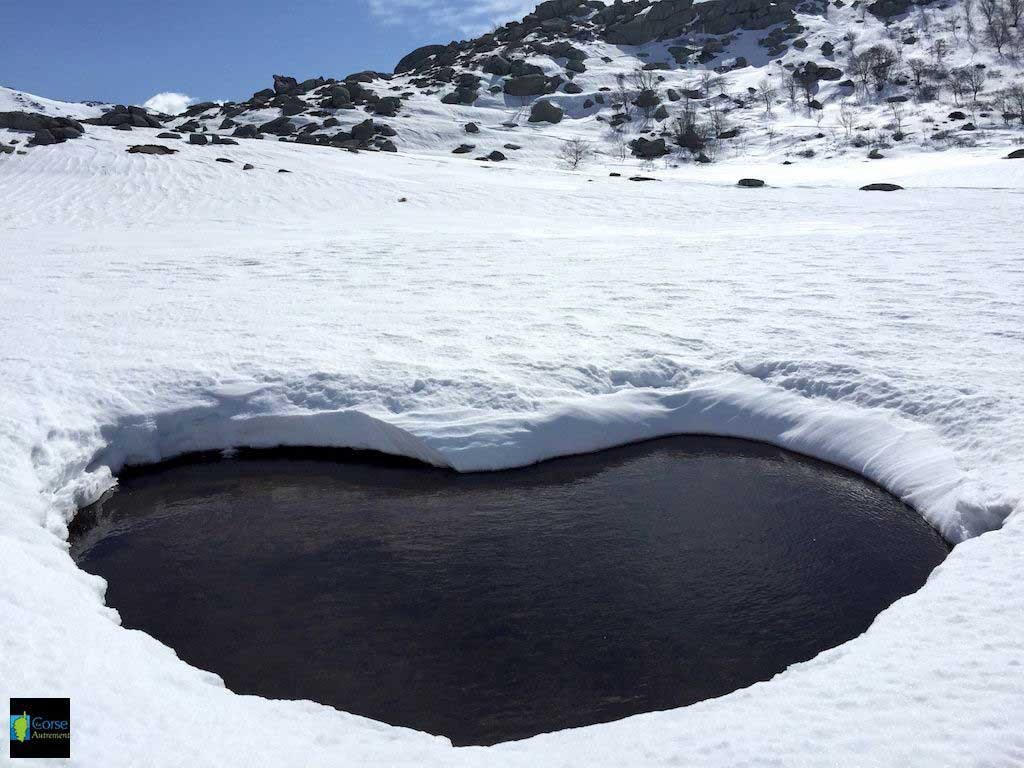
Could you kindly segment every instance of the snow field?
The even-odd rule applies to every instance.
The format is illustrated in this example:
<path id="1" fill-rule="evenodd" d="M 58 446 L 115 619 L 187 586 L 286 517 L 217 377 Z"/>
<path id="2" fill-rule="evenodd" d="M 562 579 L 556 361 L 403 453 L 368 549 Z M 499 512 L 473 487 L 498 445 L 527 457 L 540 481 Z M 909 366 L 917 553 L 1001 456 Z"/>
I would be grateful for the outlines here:
<path id="1" fill-rule="evenodd" d="M 127 156 L 127 145 L 152 141 L 147 133 L 91 129 L 85 138 L 0 161 L 0 534 L 0 622 L 11 630 L 0 633 L 0 696 L 71 695 L 75 762 L 84 765 L 362 764 L 417 765 L 1016 765 L 1024 761 L 1023 597 L 1017 587 L 1022 564 L 1024 264 L 1019 245 L 1024 168 L 990 149 L 884 162 L 723 163 L 656 172 L 661 182 L 641 184 L 608 177 L 603 163 L 574 174 L 516 161 L 493 167 L 429 156 L 358 155 L 263 140 L 232 147 L 188 147 L 171 157 Z M 124 462 L 154 461 L 191 449 L 286 443 L 374 447 L 465 470 L 495 469 L 682 430 L 757 438 L 851 467 L 903 497 L 958 546 L 922 590 L 885 611 L 865 635 L 763 684 L 695 706 L 493 747 L 452 750 L 445 740 L 378 724 L 308 702 L 282 702 L 235 695 L 143 633 L 123 629 L 102 601 L 103 583 L 77 570 L 65 551 L 66 523 L 77 505 L 98 497 Z M 866 181 L 895 181 L 909 188 L 893 195 L 856 192 Z M 736 189 L 736 178 L 765 177 L 770 189 Z"/>

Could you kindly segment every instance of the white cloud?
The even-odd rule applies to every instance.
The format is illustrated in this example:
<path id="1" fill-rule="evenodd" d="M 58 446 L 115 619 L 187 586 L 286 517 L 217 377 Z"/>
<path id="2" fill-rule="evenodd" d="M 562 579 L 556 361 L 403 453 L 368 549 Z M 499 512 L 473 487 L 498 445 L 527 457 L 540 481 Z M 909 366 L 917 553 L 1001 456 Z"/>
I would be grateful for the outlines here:
<path id="1" fill-rule="evenodd" d="M 146 110 L 174 115 L 182 112 L 196 100 L 185 94 L 174 92 L 160 92 L 149 99 L 142 105 Z"/>
<path id="2" fill-rule="evenodd" d="M 466 37 L 475 36 L 509 20 L 520 18 L 534 9 L 539 0 L 365 0 L 372 14 L 385 23 L 431 29 L 439 33 L 446 32 L 448 37 L 455 35 Z"/>

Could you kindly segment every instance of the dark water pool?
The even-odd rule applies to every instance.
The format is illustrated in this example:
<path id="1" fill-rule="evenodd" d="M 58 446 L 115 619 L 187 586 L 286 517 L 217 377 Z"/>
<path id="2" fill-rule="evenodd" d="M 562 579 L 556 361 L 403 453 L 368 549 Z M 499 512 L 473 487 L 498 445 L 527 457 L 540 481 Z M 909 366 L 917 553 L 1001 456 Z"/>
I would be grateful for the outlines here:
<path id="1" fill-rule="evenodd" d="M 852 473 L 773 448 L 737 440 L 683 437 L 660 440 L 509 472 L 466 476 L 420 467 L 324 460 L 319 454 L 245 458 L 165 467 L 123 477 L 119 491 L 80 513 L 72 528 L 72 553 L 83 568 L 109 580 L 108 603 L 119 610 L 126 626 L 144 630 L 174 648 L 188 663 L 219 673 L 236 692 L 313 700 L 383 721 L 447 736 L 457 744 L 486 744 L 693 703 L 753 684 L 858 635 L 894 600 L 919 588 L 948 552 L 943 542 L 910 508 Z"/>

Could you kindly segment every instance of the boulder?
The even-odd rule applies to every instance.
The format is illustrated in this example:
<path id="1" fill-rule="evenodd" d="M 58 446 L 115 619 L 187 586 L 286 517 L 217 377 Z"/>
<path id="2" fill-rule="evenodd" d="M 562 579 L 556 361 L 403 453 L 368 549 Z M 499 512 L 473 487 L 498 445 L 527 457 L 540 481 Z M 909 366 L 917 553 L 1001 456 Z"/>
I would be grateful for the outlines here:
<path id="1" fill-rule="evenodd" d="M 1013 151 L 1008 154 L 1006 159 L 1024 159 L 1024 149 L 1018 149 Z"/>
<path id="2" fill-rule="evenodd" d="M 150 145 L 133 145 L 127 149 L 127 153 L 138 154 L 161 155 L 175 154 L 178 150 L 166 146 L 149 144 Z"/>
<path id="3" fill-rule="evenodd" d="M 873 160 L 882 159 L 885 157 L 877 148 L 872 148 L 869 152 L 867 156 L 868 158 Z"/>
<path id="4" fill-rule="evenodd" d="M 394 70 L 395 74 L 401 74 L 415 69 L 423 64 L 429 59 L 443 53 L 447 50 L 447 46 L 438 44 L 426 45 L 416 49 L 405 56 L 399 61 Z"/>
<path id="5" fill-rule="evenodd" d="M 904 188 L 898 185 L 890 183 L 871 183 L 860 188 L 861 191 L 883 191 L 887 192 L 903 190 Z"/>
<path id="6" fill-rule="evenodd" d="M 504 92 L 512 96 L 524 97 L 540 95 L 548 92 L 548 87 L 549 83 L 548 78 L 541 74 L 529 74 L 518 77 L 514 77 L 506 80 L 504 84 Z"/>
<path id="7" fill-rule="evenodd" d="M 273 78 L 273 84 L 274 92 L 278 94 L 286 94 L 298 88 L 298 81 L 293 77 L 274 75 Z"/>
<path id="8" fill-rule="evenodd" d="M 583 91 L 582 87 L 575 83 L 570 81 L 565 84 L 563 88 L 563 92 L 567 94 L 573 94 L 573 95 L 581 93 Z"/>
<path id="9" fill-rule="evenodd" d="M 760 188 L 765 186 L 765 182 L 763 180 L 754 178 L 743 178 L 738 181 L 737 186 L 748 188 Z"/>
<path id="10" fill-rule="evenodd" d="M 239 126 L 233 131 L 232 136 L 240 138 L 255 138 L 258 132 L 256 126 L 249 124 Z"/>
<path id="11" fill-rule="evenodd" d="M 65 139 L 56 137 L 54 133 L 47 129 L 39 129 L 34 134 L 29 144 L 37 146 L 44 146 L 60 143 Z"/>
<path id="12" fill-rule="evenodd" d="M 254 170 L 255 166 L 249 163 L 247 163 L 243 165 L 242 170 L 245 171 Z"/>
<path id="13" fill-rule="evenodd" d="M 544 122 L 556 124 L 561 122 L 564 113 L 562 109 L 547 99 L 543 99 L 536 102 L 532 105 L 529 121 L 533 123 Z"/>
<path id="14" fill-rule="evenodd" d="M 659 138 L 654 140 L 650 140 L 641 136 L 629 143 L 634 156 L 644 159 L 655 159 L 661 157 L 670 153 L 664 138 Z"/>
<path id="15" fill-rule="evenodd" d="M 500 55 L 495 54 L 488 57 L 485 61 L 482 68 L 484 73 L 501 76 L 506 76 L 510 74 L 512 65 L 507 59 Z"/>
<path id="16" fill-rule="evenodd" d="M 164 132 L 157 134 L 156 138 L 163 139 L 180 139 L 181 135 L 177 133 L 171 132 Z"/>
<path id="17" fill-rule="evenodd" d="M 208 142 L 208 138 L 204 134 L 194 133 L 189 135 L 189 143 L 193 145 L 205 146 Z"/>
<path id="18" fill-rule="evenodd" d="M 353 139 L 363 142 L 367 142 L 371 140 L 375 132 L 375 125 L 373 119 L 368 119 L 352 127 L 351 132 Z"/>
<path id="19" fill-rule="evenodd" d="M 465 132 L 471 134 L 475 134 L 479 133 L 480 129 L 478 125 L 474 122 L 468 122 L 464 127 Z"/>
<path id="20" fill-rule="evenodd" d="M 467 154 L 471 152 L 475 149 L 475 145 L 463 144 L 458 147 L 452 151 L 452 154 Z"/>
<path id="21" fill-rule="evenodd" d="M 295 132 L 295 125 L 289 120 L 287 116 L 281 116 L 259 126 L 258 133 L 267 133 L 280 136 L 288 135 Z"/>
<path id="22" fill-rule="evenodd" d="M 507 158 L 501 151 L 493 150 L 487 157 L 490 161 L 497 162 L 505 161 Z"/>

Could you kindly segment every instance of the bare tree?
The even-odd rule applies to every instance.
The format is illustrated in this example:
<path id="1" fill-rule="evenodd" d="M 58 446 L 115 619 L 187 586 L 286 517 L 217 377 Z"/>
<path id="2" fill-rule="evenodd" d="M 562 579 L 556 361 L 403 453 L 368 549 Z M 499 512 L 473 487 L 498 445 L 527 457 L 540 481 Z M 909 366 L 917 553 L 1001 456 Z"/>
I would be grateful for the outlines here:
<path id="1" fill-rule="evenodd" d="M 817 90 L 817 80 L 804 74 L 796 79 L 801 92 L 804 97 L 805 105 L 809 111 L 814 101 L 815 94 Z"/>
<path id="2" fill-rule="evenodd" d="M 1018 34 L 1020 34 L 1020 23 L 1023 16 L 1024 18 L 1024 0 L 1006 0 L 1005 6 L 1007 21 L 1010 26 L 1018 30 Z"/>
<path id="3" fill-rule="evenodd" d="M 908 59 L 907 63 L 911 74 L 915 93 L 919 93 L 924 79 L 927 73 L 929 68 L 928 64 L 925 60 L 918 57 Z"/>
<path id="4" fill-rule="evenodd" d="M 890 102 L 888 105 L 893 124 L 893 139 L 901 142 L 904 137 L 903 129 L 904 113 L 904 103 L 900 102 Z"/>
<path id="5" fill-rule="evenodd" d="M 786 70 L 783 75 L 783 85 L 786 90 L 791 106 L 795 105 L 798 88 L 798 83 L 792 72 Z"/>
<path id="6" fill-rule="evenodd" d="M 857 115 L 853 103 L 848 100 L 844 100 L 840 103 L 839 120 L 840 124 L 844 130 L 846 140 L 851 139 L 855 128 Z"/>
<path id="7" fill-rule="evenodd" d="M 966 41 L 973 46 L 973 41 L 976 29 L 974 21 L 974 16 L 975 0 L 962 0 L 961 7 L 963 18 L 963 24 Z"/>
<path id="8" fill-rule="evenodd" d="M 979 0 L 978 6 L 985 21 L 985 33 L 988 40 L 1002 56 L 1003 49 L 1012 38 L 1011 28 L 1015 26 L 1012 20 L 1013 14 L 1008 5 L 1000 0 Z M 1018 20 L 1022 11 L 1017 11 Z"/>
<path id="9" fill-rule="evenodd" d="M 645 70 L 640 66 L 631 74 L 631 81 L 634 88 L 639 91 L 643 91 L 656 90 L 657 82 L 656 74 L 652 71 Z"/>
<path id="10" fill-rule="evenodd" d="M 612 97 L 613 105 L 618 107 L 624 112 L 628 112 L 632 97 L 625 74 L 620 72 L 616 76 L 616 86 L 615 96 Z"/>
<path id="11" fill-rule="evenodd" d="M 768 78 L 764 78 L 760 82 L 757 89 L 757 95 L 763 102 L 765 106 L 765 113 L 767 117 L 772 117 L 772 107 L 776 94 L 776 89 L 774 85 Z"/>
<path id="12" fill-rule="evenodd" d="M 1006 90 L 1008 98 L 1013 106 L 1013 110 L 1016 114 L 1022 126 L 1024 126 L 1024 83 L 1016 83 Z"/>
<path id="13" fill-rule="evenodd" d="M 701 74 L 700 78 L 701 88 L 705 97 L 709 97 L 713 89 L 719 86 L 721 82 L 721 78 L 716 74 L 708 70 L 704 70 Z"/>
<path id="14" fill-rule="evenodd" d="M 987 78 L 987 70 L 982 65 L 976 65 L 967 67 L 963 77 L 966 88 L 970 92 L 972 99 L 972 103 L 976 105 L 978 102 L 978 95 L 984 88 Z"/>
<path id="15" fill-rule="evenodd" d="M 574 170 L 578 168 L 592 157 L 594 153 L 593 147 L 591 143 L 583 139 L 577 137 L 566 141 L 559 150 L 558 155 L 561 162 L 567 167 Z"/>
<path id="16" fill-rule="evenodd" d="M 882 91 L 888 83 L 891 70 L 897 63 L 896 54 L 892 49 L 884 45 L 874 45 L 866 53 L 870 72 L 876 91 Z"/>

